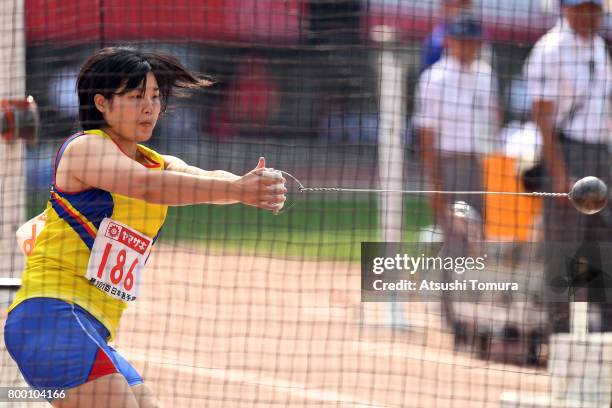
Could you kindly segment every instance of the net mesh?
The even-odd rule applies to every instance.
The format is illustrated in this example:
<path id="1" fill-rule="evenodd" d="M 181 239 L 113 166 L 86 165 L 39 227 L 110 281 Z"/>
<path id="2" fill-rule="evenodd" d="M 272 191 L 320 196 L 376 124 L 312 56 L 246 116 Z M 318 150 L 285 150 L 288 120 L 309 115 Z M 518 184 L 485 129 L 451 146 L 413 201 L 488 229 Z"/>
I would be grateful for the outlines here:
<path id="1" fill-rule="evenodd" d="M 230 0 L 166 1 L 14 0 L 0 7 L 0 21 L 9 21 L 0 45 L 0 59 L 14 68 L 0 72 L 0 98 L 24 97 L 12 87 L 18 82 L 37 101 L 40 118 L 38 143 L 25 145 L 0 139 L 0 184 L 3 196 L 2 243 L 0 279 L 2 322 L 18 288 L 24 258 L 13 236 L 20 224 L 42 212 L 48 200 L 57 150 L 65 139 L 79 129 L 75 81 L 82 63 L 100 47 L 122 45 L 171 54 L 189 68 L 213 77 L 215 85 L 173 100 L 146 146 L 206 170 L 222 169 L 241 176 L 254 168 L 262 155 L 268 166 L 289 172 L 307 187 L 359 189 L 533 191 L 552 191 L 537 185 L 537 155 L 542 143 L 531 115 L 531 97 L 523 66 L 534 44 L 560 17 L 556 1 L 516 0 L 479 0 L 468 6 L 482 23 L 483 43 L 478 58 L 491 69 L 478 69 L 466 84 L 447 74 L 437 88 L 428 70 L 445 41 L 443 24 L 448 24 L 452 2 L 398 0 Z M 362 242 L 392 241 L 419 243 L 451 242 L 432 206 L 434 195 L 320 191 L 301 193 L 294 188 L 288 197 L 294 206 L 278 216 L 243 204 L 172 206 L 144 271 L 139 299 L 125 311 L 112 344 L 137 370 L 163 406 L 189 407 L 216 406 L 479 407 L 609 407 L 612 384 L 612 339 L 604 333 L 553 335 L 544 300 L 533 294 L 518 300 L 503 296 L 495 302 L 459 301 L 452 296 L 429 302 L 389 297 L 382 302 L 362 302 Z M 496 279 L 510 278 L 535 287 L 543 285 L 545 262 L 530 253 L 544 240 L 545 198 L 495 195 L 473 198 L 447 197 L 446 205 L 462 199 L 478 211 L 478 243 L 507 245 L 494 269 Z M 27 386 L 3 343 L 0 355 L 0 387 Z M 606 328 L 606 303 L 589 305 L 591 332 Z M 492 146 L 486 128 L 496 121 L 482 116 L 491 113 L 500 118 Z M 432 176 L 430 146 L 440 168 L 439 180 Z M 468 219 L 466 211 L 453 207 L 453 216 Z M 449 145 L 442 140 L 450 125 L 453 135 Z M 605 18 L 602 33 L 608 34 L 609 20 Z M 25 181 L 10 171 L 23 170 Z M 80 365 L 91 368 L 91 358 Z M 432 130 L 429 140 L 422 129 Z"/>

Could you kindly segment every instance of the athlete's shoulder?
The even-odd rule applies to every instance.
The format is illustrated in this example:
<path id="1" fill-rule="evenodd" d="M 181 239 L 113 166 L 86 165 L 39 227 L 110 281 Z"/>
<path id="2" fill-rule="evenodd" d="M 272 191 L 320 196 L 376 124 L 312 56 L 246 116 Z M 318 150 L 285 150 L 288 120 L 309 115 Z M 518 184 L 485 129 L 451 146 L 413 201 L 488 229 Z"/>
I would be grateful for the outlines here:
<path id="1" fill-rule="evenodd" d="M 81 133 L 76 135 L 73 139 L 68 141 L 62 148 L 64 148 L 66 153 L 73 152 L 77 150 L 81 153 L 88 155 L 95 154 L 100 154 L 107 151 L 113 144 L 111 140 L 96 134 L 86 133 Z"/>
<path id="2" fill-rule="evenodd" d="M 92 133 L 88 132 L 77 133 L 73 139 L 69 139 L 61 146 L 56 159 L 56 166 L 59 166 L 60 162 L 70 162 L 69 168 L 79 167 L 88 167 L 92 164 L 96 164 L 94 158 L 104 158 L 105 162 L 122 154 L 110 137 L 97 133 Z"/>

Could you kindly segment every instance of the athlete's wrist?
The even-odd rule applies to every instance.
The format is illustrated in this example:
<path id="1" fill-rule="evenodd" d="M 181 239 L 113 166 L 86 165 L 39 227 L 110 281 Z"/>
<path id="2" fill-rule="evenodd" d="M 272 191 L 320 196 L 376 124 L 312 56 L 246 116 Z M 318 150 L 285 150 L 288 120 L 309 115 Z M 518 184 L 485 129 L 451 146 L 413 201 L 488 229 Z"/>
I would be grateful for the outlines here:
<path id="1" fill-rule="evenodd" d="M 221 181 L 224 185 L 224 189 L 227 193 L 227 199 L 233 202 L 237 203 L 242 202 L 241 197 L 243 196 L 242 191 L 243 189 L 241 185 L 241 177 L 237 177 L 236 179 L 222 179 Z"/>

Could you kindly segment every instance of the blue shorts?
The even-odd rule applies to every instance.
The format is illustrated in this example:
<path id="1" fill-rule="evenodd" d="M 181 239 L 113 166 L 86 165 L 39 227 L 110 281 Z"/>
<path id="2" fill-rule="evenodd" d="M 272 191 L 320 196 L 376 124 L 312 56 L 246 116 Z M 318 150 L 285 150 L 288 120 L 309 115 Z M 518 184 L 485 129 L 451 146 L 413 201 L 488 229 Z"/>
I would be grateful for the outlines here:
<path id="1" fill-rule="evenodd" d="M 22 302 L 8 314 L 4 330 L 4 338 L 8 352 L 15 361 L 27 383 L 34 389 L 41 388 L 66 389 L 78 386 L 108 374 L 119 373 L 123 375 L 130 386 L 143 383 L 143 379 L 133 367 L 113 348 L 106 343 L 109 333 L 105 326 L 80 306 L 51 298 L 32 298 Z"/>

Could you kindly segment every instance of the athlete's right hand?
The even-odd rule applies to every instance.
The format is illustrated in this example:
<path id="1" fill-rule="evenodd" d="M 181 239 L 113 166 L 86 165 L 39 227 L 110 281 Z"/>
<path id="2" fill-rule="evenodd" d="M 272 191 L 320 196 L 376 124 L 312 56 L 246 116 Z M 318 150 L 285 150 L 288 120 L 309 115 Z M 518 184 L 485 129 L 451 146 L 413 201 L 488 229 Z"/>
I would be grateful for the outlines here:
<path id="1" fill-rule="evenodd" d="M 286 199 L 285 195 L 287 190 L 284 186 L 285 180 L 271 177 L 265 177 L 263 173 L 265 169 L 265 158 L 260 157 L 258 164 L 253 170 L 240 177 L 232 182 L 234 199 L 244 204 L 272 211 L 274 212 L 278 210 L 280 204 L 284 203 Z"/>

